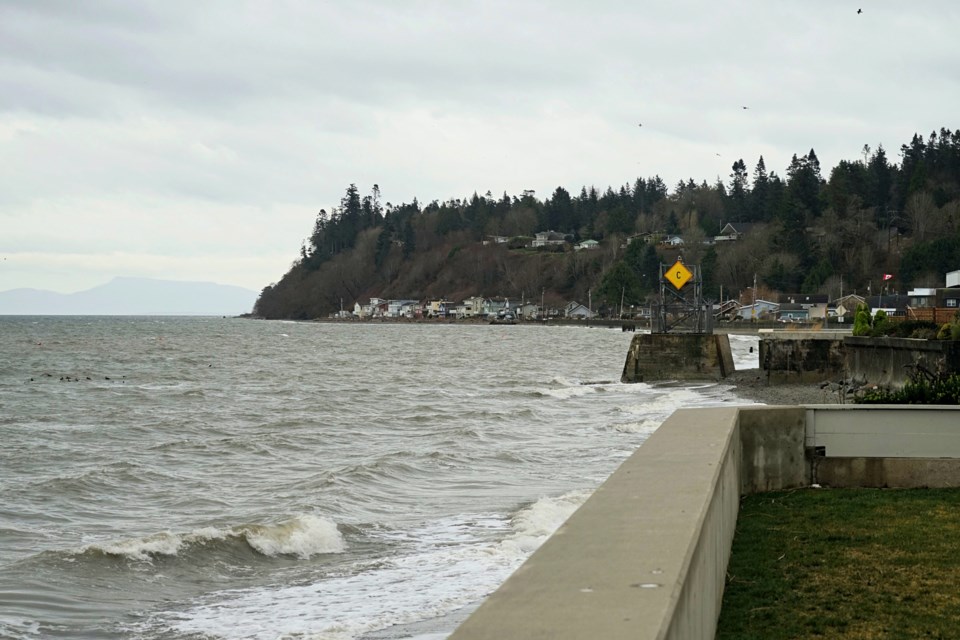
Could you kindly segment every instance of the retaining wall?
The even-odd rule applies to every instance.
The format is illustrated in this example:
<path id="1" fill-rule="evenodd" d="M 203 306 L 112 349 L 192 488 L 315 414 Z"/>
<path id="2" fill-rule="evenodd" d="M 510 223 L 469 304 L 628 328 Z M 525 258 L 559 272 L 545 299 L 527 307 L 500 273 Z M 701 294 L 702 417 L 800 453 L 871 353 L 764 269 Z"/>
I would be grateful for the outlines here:
<path id="1" fill-rule="evenodd" d="M 915 365 L 920 365 L 933 372 L 956 373 L 960 372 L 960 342 L 911 339 L 903 338 L 873 338 L 848 336 L 843 342 L 846 369 L 852 377 L 865 380 L 871 383 L 891 387 L 902 387 Z"/>
<path id="2" fill-rule="evenodd" d="M 807 332 L 799 335 L 761 334 L 759 349 L 760 364 L 771 384 L 817 382 L 850 379 L 892 388 L 900 388 L 907 381 L 915 366 L 919 365 L 932 372 L 960 373 L 960 342 L 894 338 L 857 337 L 832 333 Z"/>
<path id="3" fill-rule="evenodd" d="M 960 486 L 960 407 L 802 406 L 678 410 L 496 591 L 451 635 L 451 640 L 498 639 L 709 639 L 714 637 L 741 494 L 808 485 L 834 464 L 833 486 Z M 881 468 L 887 464 L 904 483 L 891 485 L 892 475 L 860 473 L 867 467 Z"/>

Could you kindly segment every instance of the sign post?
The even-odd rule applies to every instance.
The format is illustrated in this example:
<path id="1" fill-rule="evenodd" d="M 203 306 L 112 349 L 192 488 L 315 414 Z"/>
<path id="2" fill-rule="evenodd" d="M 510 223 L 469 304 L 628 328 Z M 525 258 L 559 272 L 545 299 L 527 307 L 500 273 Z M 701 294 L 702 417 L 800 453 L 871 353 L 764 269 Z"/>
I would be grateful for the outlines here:
<path id="1" fill-rule="evenodd" d="M 672 266 L 660 265 L 660 295 L 656 308 L 653 330 L 657 333 L 681 332 L 692 333 L 712 333 L 712 314 L 705 308 L 702 296 L 702 279 L 699 265 L 686 266 L 679 258 Z"/>

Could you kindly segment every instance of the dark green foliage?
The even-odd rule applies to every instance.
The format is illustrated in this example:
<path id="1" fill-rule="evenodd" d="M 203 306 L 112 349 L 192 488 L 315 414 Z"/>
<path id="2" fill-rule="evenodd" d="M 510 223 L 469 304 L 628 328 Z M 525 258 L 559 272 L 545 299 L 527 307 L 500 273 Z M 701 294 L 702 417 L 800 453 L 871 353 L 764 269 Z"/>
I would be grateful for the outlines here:
<path id="1" fill-rule="evenodd" d="M 392 232 L 385 226 L 378 236 L 375 258 L 375 266 L 379 269 L 383 264 L 390 250 L 392 243 Z"/>
<path id="2" fill-rule="evenodd" d="M 619 261 L 606 272 L 597 291 L 598 300 L 603 302 L 618 312 L 622 303 L 626 305 L 638 304 L 642 301 L 643 291 L 640 279 L 623 261 Z"/>
<path id="3" fill-rule="evenodd" d="M 817 293 L 823 284 L 833 273 L 833 266 L 827 259 L 821 259 L 814 268 L 809 271 L 804 279 L 800 289 L 801 293 Z"/>
<path id="4" fill-rule="evenodd" d="M 872 328 L 872 319 L 869 310 L 865 305 L 862 304 L 858 306 L 855 314 L 854 325 L 852 332 L 852 336 L 865 336 L 869 335 Z"/>
<path id="5" fill-rule="evenodd" d="M 942 375 L 934 374 L 919 367 L 900 390 L 890 390 L 879 388 L 870 390 L 855 400 L 859 404 L 920 404 L 953 405 L 960 404 L 960 374 Z"/>
<path id="6" fill-rule="evenodd" d="M 954 235 L 927 242 L 919 243 L 905 250 L 901 262 L 900 276 L 905 284 L 912 284 L 917 276 L 926 272 L 944 273 L 956 269 L 960 264 L 960 235 Z"/>
<path id="7" fill-rule="evenodd" d="M 773 290 L 836 293 L 839 275 L 845 289 L 863 292 L 879 273 L 896 273 L 899 286 L 934 286 L 944 273 L 960 267 L 960 130 L 939 129 L 925 137 L 918 134 L 901 149 L 902 165 L 891 164 L 882 145 L 873 152 L 865 145 L 861 159 L 840 161 L 825 182 L 815 151 L 794 155 L 782 180 L 758 158 L 750 181 L 745 160 L 734 161 L 728 183 L 681 179 L 671 194 L 659 175 L 600 190 L 585 185 L 577 193 L 558 186 L 546 200 L 538 200 L 532 191 L 494 198 L 491 192 L 429 203 L 423 210 L 415 198 L 411 204 L 383 205 L 378 185 L 365 196 L 351 183 L 335 208 L 320 211 L 292 269 L 277 286 L 264 289 L 262 306 L 283 318 L 339 309 L 339 298 L 352 296 L 351 291 L 375 296 L 429 276 L 453 245 L 479 244 L 491 236 L 528 237 L 540 231 L 560 231 L 577 240 L 592 238 L 600 242 L 599 261 L 573 256 L 571 264 L 553 267 L 565 276 L 553 294 L 579 296 L 601 284 L 603 273 L 622 259 L 639 279 L 642 292 L 654 291 L 653 248 L 643 255 L 619 255 L 618 243 L 639 232 L 655 238 L 680 233 L 688 243 L 682 252 L 703 267 L 705 296 L 718 296 L 720 287 L 734 296 L 751 284 L 755 273 Z M 471 267 L 479 293 L 507 295 L 509 286 L 538 287 L 547 277 L 540 264 L 508 273 L 498 252 L 509 250 L 532 257 L 562 257 L 561 248 L 531 252 L 518 239 L 489 249 Z M 705 246 L 693 243 L 717 235 L 725 222 L 764 222 L 745 239 Z M 355 250 L 363 255 L 364 268 L 348 258 L 350 277 L 312 276 Z M 445 274 L 440 282 L 467 280 L 469 273 Z M 448 268 L 466 268 L 470 261 L 458 260 Z M 664 247 L 665 260 L 673 260 L 674 252 Z M 445 293 L 458 295 L 467 286 Z M 417 295 L 415 291 L 404 291 L 402 297 Z"/>
<path id="8" fill-rule="evenodd" d="M 922 320 L 904 320 L 897 322 L 890 322 L 884 334 L 889 337 L 931 339 L 935 339 L 939 328 L 934 322 Z"/>
<path id="9" fill-rule="evenodd" d="M 416 248 L 415 235 L 412 224 L 409 217 L 404 224 L 403 229 L 403 258 L 409 258 Z"/>
<path id="10" fill-rule="evenodd" d="M 623 262 L 628 266 L 638 279 L 640 291 L 645 294 L 654 291 L 656 288 L 659 276 L 660 259 L 653 245 L 639 241 L 634 241 L 628 245 L 624 255 Z"/>

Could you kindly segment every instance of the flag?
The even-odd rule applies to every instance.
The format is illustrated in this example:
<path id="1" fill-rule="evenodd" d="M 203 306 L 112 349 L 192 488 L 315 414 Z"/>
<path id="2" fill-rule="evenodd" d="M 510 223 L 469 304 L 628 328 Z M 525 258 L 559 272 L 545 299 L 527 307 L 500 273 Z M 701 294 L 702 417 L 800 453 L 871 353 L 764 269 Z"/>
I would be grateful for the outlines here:
<path id="1" fill-rule="evenodd" d="M 883 274 L 883 280 L 886 281 L 892 279 L 893 279 L 894 275 L 890 274 Z"/>

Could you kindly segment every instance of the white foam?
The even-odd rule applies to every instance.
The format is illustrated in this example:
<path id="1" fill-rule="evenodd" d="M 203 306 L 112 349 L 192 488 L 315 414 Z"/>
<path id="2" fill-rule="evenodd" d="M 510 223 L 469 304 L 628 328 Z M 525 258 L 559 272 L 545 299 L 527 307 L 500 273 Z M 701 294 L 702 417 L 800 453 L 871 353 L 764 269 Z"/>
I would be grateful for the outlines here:
<path id="1" fill-rule="evenodd" d="M 296 518 L 274 525 L 245 527 L 244 535 L 248 543 L 259 552 L 267 556 L 286 555 L 295 555 L 304 559 L 316 554 L 331 553 L 342 553 L 345 549 L 345 542 L 335 523 L 327 519 L 312 515 L 302 515 Z"/>
<path id="2" fill-rule="evenodd" d="M 485 597 L 498 586 L 585 500 L 589 492 L 579 491 L 564 496 L 543 498 L 518 513 L 508 522 L 488 516 L 462 517 L 455 520 L 435 523 L 409 534 L 409 540 L 421 539 L 411 553 L 358 564 L 350 575 L 334 576 L 306 585 L 222 592 L 185 611 L 161 613 L 150 624 L 180 633 L 225 638 L 273 639 L 279 637 L 306 637 L 322 640 L 350 640 L 367 633 L 400 624 L 408 624 L 442 616 Z M 510 532 L 497 543 L 477 536 L 494 531 Z M 419 537 L 430 531 L 437 536 L 428 540 Z"/>
<path id="3" fill-rule="evenodd" d="M 657 419 L 644 419 L 636 422 L 628 422 L 609 425 L 606 429 L 620 433 L 637 434 L 652 434 L 663 422 Z"/>
<path id="4" fill-rule="evenodd" d="M 184 534 L 163 532 L 143 537 L 87 545 L 79 551 L 95 550 L 109 555 L 124 556 L 132 560 L 147 561 L 156 556 L 175 556 L 186 546 L 227 539 L 233 537 L 242 537 L 253 549 L 266 556 L 291 555 L 306 559 L 315 554 L 330 553 L 342 553 L 345 549 L 345 542 L 335 523 L 325 518 L 313 515 L 301 515 L 276 524 L 262 525 L 243 525 L 230 528 L 203 527 Z"/>
<path id="5" fill-rule="evenodd" d="M 124 556 L 134 560 L 149 561 L 151 557 L 159 555 L 168 556 L 176 555 L 184 544 L 184 537 L 168 532 L 163 532 L 145 537 L 89 545 L 80 551 L 97 550 L 109 555 Z"/>
<path id="6" fill-rule="evenodd" d="M 583 396 L 595 392 L 599 389 L 594 386 L 572 386 L 555 389 L 542 389 L 537 392 L 544 396 L 548 396 L 559 399 L 566 399 Z"/>

